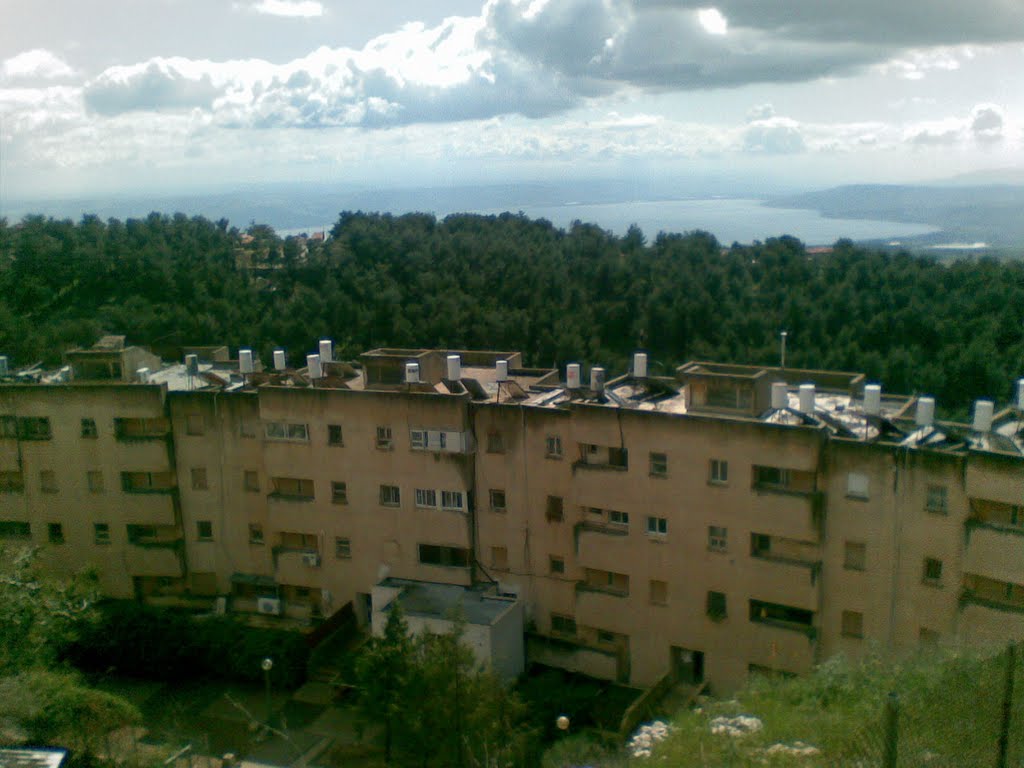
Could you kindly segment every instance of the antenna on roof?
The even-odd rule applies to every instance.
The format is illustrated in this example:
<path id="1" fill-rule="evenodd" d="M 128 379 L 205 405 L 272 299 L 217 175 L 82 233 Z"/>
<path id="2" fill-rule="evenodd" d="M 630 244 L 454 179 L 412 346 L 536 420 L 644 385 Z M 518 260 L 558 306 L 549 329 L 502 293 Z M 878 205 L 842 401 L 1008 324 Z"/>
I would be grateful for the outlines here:
<path id="1" fill-rule="evenodd" d="M 781 355 L 780 368 L 785 369 L 786 365 L 786 344 L 788 333 L 784 330 L 780 332 L 781 342 Z"/>

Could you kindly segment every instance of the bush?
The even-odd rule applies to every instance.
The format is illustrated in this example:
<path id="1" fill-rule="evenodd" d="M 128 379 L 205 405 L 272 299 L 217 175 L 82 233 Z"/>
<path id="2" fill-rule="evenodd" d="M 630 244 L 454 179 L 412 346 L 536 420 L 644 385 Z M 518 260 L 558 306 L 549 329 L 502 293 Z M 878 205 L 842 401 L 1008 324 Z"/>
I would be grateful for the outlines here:
<path id="1" fill-rule="evenodd" d="M 293 632 L 250 627 L 229 616 L 197 616 L 129 601 L 108 601 L 99 606 L 99 619 L 64 648 L 63 657 L 84 671 L 97 673 L 114 672 L 131 676 L 162 680 L 176 680 L 211 677 L 238 681 L 257 681 L 262 679 L 261 659 L 268 656 L 274 660 L 272 679 L 275 685 L 288 688 L 297 686 L 304 680 L 309 653 L 305 638 Z"/>

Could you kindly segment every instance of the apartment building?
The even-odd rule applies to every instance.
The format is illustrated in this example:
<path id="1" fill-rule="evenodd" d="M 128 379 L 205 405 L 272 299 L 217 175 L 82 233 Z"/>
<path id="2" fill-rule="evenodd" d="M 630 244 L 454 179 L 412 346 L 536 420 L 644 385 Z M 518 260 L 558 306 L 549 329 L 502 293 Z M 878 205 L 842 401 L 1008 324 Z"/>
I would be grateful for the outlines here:
<path id="1" fill-rule="evenodd" d="M 1024 379 L 1010 408 L 979 401 L 972 424 L 937 423 L 932 399 L 889 395 L 859 374 L 690 362 L 663 376 L 648 375 L 646 355 L 636 354 L 630 373 L 608 381 L 602 368 L 556 370 L 525 368 L 518 353 L 378 348 L 351 362 L 335 361 L 329 340 L 297 370 L 286 367 L 283 352 L 266 371 L 247 349 L 232 361 L 224 348 L 192 348 L 183 364 L 161 365 L 108 338 L 94 356 L 80 349 L 60 372 L 18 371 L 0 384 L 0 537 L 37 544 L 57 569 L 97 565 L 108 594 L 229 611 L 256 621 L 306 629 L 350 605 L 362 622 L 379 626 L 392 600 L 398 600 L 424 626 L 434 626 L 461 593 L 478 615 L 480 638 L 492 636 L 500 616 L 501 640 L 478 642 L 480 655 L 512 675 L 525 661 L 515 655 L 635 685 L 650 685 L 667 673 L 729 691 L 754 671 L 798 674 L 837 652 L 855 656 L 871 645 L 899 650 L 933 642 L 995 643 L 1024 633 Z"/>

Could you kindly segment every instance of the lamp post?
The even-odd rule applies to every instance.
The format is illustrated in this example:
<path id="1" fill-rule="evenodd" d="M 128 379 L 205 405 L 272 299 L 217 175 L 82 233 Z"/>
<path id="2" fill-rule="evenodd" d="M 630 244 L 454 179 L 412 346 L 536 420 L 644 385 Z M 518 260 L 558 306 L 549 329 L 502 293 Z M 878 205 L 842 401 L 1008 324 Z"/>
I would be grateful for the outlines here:
<path id="1" fill-rule="evenodd" d="M 270 657 L 266 657 L 262 660 L 261 667 L 264 673 L 265 689 L 266 717 L 266 724 L 268 728 L 270 727 L 272 711 L 271 690 L 270 673 L 273 667 L 273 661 Z"/>
<path id="2" fill-rule="evenodd" d="M 786 346 L 786 342 L 788 334 L 787 331 L 782 331 L 780 335 L 781 339 L 781 362 L 780 367 L 785 370 Z"/>

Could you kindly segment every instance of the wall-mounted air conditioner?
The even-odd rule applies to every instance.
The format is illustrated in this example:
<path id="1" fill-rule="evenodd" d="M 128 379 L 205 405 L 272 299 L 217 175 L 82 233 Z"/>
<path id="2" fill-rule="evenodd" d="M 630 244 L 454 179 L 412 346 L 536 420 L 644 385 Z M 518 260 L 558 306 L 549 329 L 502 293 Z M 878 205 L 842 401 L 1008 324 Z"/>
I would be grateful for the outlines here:
<path id="1" fill-rule="evenodd" d="M 303 554 L 303 561 L 307 566 L 314 567 L 320 567 L 320 557 L 318 553 L 309 552 Z"/>
<path id="2" fill-rule="evenodd" d="M 257 600 L 257 609 L 260 614 L 276 615 L 280 615 L 282 606 L 282 602 L 279 598 L 259 597 Z"/>

